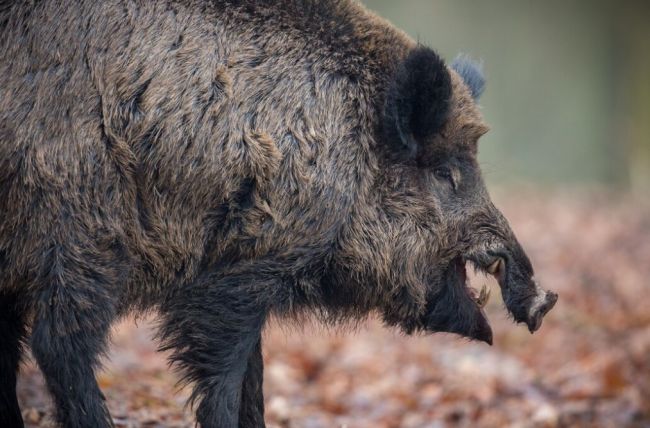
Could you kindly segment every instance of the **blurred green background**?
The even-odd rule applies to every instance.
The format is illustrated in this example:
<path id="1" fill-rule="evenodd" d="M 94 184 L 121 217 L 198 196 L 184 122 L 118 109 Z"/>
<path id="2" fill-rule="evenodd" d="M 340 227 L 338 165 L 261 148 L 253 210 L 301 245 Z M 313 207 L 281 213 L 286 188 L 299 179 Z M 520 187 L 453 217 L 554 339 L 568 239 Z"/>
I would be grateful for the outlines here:
<path id="1" fill-rule="evenodd" d="M 650 187 L 650 1 L 632 1 L 581 0 L 569 1 L 496 0 L 486 1 L 462 0 L 363 0 L 367 6 L 425 44 L 435 49 L 450 61 L 461 52 L 483 61 L 488 83 L 480 105 L 493 130 L 481 140 L 480 158 L 486 181 L 499 184 L 531 183 L 542 186 L 555 187 L 570 185 L 609 186 L 646 194 Z"/>

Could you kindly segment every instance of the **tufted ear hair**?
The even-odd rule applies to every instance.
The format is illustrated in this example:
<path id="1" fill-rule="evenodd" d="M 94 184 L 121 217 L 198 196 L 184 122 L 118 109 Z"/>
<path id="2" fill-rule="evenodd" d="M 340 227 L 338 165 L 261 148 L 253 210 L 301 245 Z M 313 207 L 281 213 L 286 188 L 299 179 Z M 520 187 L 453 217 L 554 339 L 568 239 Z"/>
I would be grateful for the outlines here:
<path id="1" fill-rule="evenodd" d="M 478 100 L 481 96 L 485 87 L 485 78 L 483 72 L 482 63 L 474 61 L 466 55 L 460 54 L 454 60 L 451 65 L 451 66 L 461 77 L 470 90 L 474 100 Z"/>
<path id="2" fill-rule="evenodd" d="M 443 60 L 432 50 L 423 46 L 419 46 L 410 52 L 398 66 L 395 74 L 387 93 L 384 114 L 384 127 L 388 143 L 411 158 L 416 155 L 420 141 L 440 131 L 448 116 L 452 87 L 449 72 Z"/>

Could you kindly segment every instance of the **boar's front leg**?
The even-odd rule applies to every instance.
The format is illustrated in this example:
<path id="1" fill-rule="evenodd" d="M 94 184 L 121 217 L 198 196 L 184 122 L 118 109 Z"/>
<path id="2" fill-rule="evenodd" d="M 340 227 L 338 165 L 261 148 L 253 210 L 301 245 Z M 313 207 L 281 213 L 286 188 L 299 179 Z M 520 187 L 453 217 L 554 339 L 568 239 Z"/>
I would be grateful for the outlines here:
<path id="1" fill-rule="evenodd" d="M 99 364 L 100 355 L 105 349 L 111 324 L 116 316 L 116 292 L 111 288 L 119 281 L 119 277 L 109 265 L 97 266 L 98 256 L 91 261 L 78 257 L 72 261 L 64 248 L 58 247 L 51 251 L 52 259 L 43 272 L 44 289 L 37 295 L 35 312 L 30 343 L 33 354 L 43 374 L 56 406 L 57 419 L 64 428 L 111 427 L 113 423 L 95 378 L 95 369 Z"/>
<path id="2" fill-rule="evenodd" d="M 263 426 L 263 407 L 251 412 L 250 407 L 261 401 L 261 367 L 262 363 L 259 349 L 261 333 L 270 305 L 271 290 L 278 287 L 274 280 L 261 280 L 253 274 L 240 273 L 224 276 L 213 274 L 204 275 L 192 284 L 184 287 L 172 294 L 162 306 L 163 321 L 160 335 L 163 341 L 162 349 L 173 349 L 171 359 L 184 370 L 186 380 L 195 383 L 191 401 L 198 403 L 196 414 L 199 425 L 204 428 L 238 428 L 240 415 L 246 417 L 246 423 L 253 421 L 258 424 L 251 428 Z M 241 397 L 252 392 L 253 396 Z M 242 405 L 246 407 L 240 411 Z"/>

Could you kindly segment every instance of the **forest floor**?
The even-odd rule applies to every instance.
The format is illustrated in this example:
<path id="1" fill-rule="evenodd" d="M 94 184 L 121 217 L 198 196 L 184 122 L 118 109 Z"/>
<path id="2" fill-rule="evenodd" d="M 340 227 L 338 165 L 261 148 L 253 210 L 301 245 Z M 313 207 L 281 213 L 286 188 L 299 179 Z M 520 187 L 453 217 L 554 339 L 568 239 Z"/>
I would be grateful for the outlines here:
<path id="1" fill-rule="evenodd" d="M 475 288 L 486 282 L 493 290 L 487 310 L 495 335 L 493 347 L 449 335 L 408 337 L 385 328 L 373 319 L 352 330 L 329 331 L 315 323 L 301 328 L 272 325 L 264 335 L 266 419 L 270 428 L 347 428 L 504 427 L 650 427 L 650 205 L 626 196 L 594 192 L 555 194 L 522 191 L 495 194 L 495 201 L 509 220 L 530 257 L 543 286 L 561 294 L 559 302 L 536 334 L 530 335 L 524 325 L 513 325 L 506 314 L 495 282 L 480 275 L 471 279 Z M 111 353 L 99 378 L 117 427 L 193 427 L 192 409 L 183 408 L 190 391 L 176 387 L 177 376 L 167 365 L 166 355 L 156 352 L 151 319 L 126 320 L 115 328 Z M 27 427 L 52 427 L 50 403 L 40 374 L 31 360 L 25 363 L 19 379 L 19 395 Z"/>

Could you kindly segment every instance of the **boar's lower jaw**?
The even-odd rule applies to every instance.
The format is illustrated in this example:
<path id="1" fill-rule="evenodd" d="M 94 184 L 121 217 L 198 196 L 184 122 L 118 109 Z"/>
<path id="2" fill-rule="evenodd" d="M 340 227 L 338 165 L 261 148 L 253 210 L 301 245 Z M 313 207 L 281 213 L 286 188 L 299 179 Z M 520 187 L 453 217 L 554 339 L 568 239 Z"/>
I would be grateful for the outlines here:
<path id="1" fill-rule="evenodd" d="M 493 340 L 492 330 L 482 307 L 487 297 L 484 292 L 477 297 L 473 291 L 468 287 L 465 262 L 461 257 L 456 257 L 450 264 L 445 273 L 443 282 L 438 290 L 429 298 L 423 322 L 425 330 L 431 332 L 446 332 L 458 334 L 468 338 L 485 342 L 491 345 Z"/>

